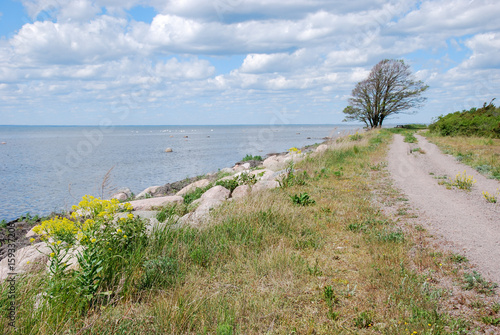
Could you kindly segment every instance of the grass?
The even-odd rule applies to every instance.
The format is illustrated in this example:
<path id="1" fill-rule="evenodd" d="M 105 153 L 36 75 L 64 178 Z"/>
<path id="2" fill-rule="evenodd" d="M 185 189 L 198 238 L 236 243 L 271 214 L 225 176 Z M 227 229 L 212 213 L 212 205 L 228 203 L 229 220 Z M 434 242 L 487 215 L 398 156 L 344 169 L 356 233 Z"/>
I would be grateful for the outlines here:
<path id="1" fill-rule="evenodd" d="M 458 136 L 454 137 L 446 136 L 445 137 L 437 135 L 433 133 L 425 133 L 427 139 L 438 146 L 444 153 L 453 155 L 461 162 L 474 168 L 487 177 L 500 180 L 500 139 L 496 139 L 477 137 L 470 137 Z"/>
<path id="2" fill-rule="evenodd" d="M 259 155 L 253 156 L 249 154 L 247 154 L 242 160 L 243 162 L 255 160 L 258 161 L 263 161 L 262 156 Z"/>
<path id="3" fill-rule="evenodd" d="M 68 294 L 61 297 L 57 304 L 35 308 L 38 294 L 46 289 L 46 277 L 42 274 L 19 276 L 16 284 L 17 334 L 165 334 L 330 334 L 349 333 L 372 334 L 420 334 L 465 333 L 484 324 L 478 316 L 456 311 L 451 315 L 442 307 L 446 297 L 432 279 L 452 276 L 459 264 L 422 244 L 422 232 L 399 226 L 399 222 L 385 216 L 373 202 L 374 192 L 389 192 L 389 188 L 379 183 L 385 172 L 371 169 L 384 159 L 391 132 L 372 132 L 355 142 L 348 140 L 336 144 L 337 148 L 317 157 L 308 157 L 295 167 L 308 174 L 307 183 L 291 183 L 286 187 L 251 195 L 243 201 L 229 202 L 212 212 L 213 223 L 201 229 L 192 228 L 155 230 L 145 244 L 130 251 L 121 268 L 116 271 L 114 285 L 99 290 L 101 298 L 86 309 L 77 308 L 80 297 Z M 289 197 L 306 194 L 316 202 L 314 206 L 296 206 Z M 0 295 L 0 315 L 5 315 L 8 302 L 4 283 Z M 5 319 L 0 320 L 1 333 L 10 333 Z M 165 210 L 165 220 L 176 210 Z"/>

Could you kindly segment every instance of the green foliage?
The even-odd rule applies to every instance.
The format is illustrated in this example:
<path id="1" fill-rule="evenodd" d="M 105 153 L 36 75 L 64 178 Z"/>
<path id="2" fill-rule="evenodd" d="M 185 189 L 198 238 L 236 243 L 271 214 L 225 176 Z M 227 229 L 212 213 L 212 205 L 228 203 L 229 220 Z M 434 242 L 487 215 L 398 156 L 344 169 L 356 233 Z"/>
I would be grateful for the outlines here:
<path id="1" fill-rule="evenodd" d="M 464 281 L 465 283 L 463 288 L 466 290 L 471 290 L 473 289 L 480 293 L 491 295 L 495 293 L 495 288 L 499 286 L 496 283 L 490 282 L 486 280 L 482 277 L 480 273 L 473 271 L 472 273 L 468 273 L 464 274 Z"/>
<path id="2" fill-rule="evenodd" d="M 500 326 L 500 318 L 496 318 L 491 316 L 485 316 L 481 318 L 483 323 L 495 326 Z"/>
<path id="3" fill-rule="evenodd" d="M 203 194 L 204 193 L 212 187 L 212 184 L 210 184 L 205 187 L 201 188 L 198 187 L 194 190 L 184 195 L 184 204 L 189 205 L 187 204 L 191 204 L 194 201 L 200 198 Z"/>
<path id="4" fill-rule="evenodd" d="M 235 188 L 239 186 L 238 179 L 237 177 L 230 179 L 220 180 L 215 183 L 215 185 L 219 185 L 224 187 L 232 192 Z"/>
<path id="5" fill-rule="evenodd" d="M 404 142 L 411 143 L 417 143 L 418 141 L 416 137 L 415 137 L 413 132 L 406 132 L 404 135 Z"/>
<path id="6" fill-rule="evenodd" d="M 500 138 L 500 108 L 494 106 L 493 101 L 488 104 L 484 103 L 482 108 L 472 108 L 468 110 L 459 111 L 438 117 L 437 121 L 430 125 L 429 128 L 430 132 L 438 134 L 442 136 L 472 136 L 496 138 Z"/>
<path id="7" fill-rule="evenodd" d="M 261 161 L 263 160 L 261 156 L 259 155 L 253 156 L 249 154 L 248 154 L 241 160 L 244 161 L 249 161 L 253 160 L 257 161 Z"/>
<path id="8" fill-rule="evenodd" d="M 473 177 L 474 176 L 468 176 L 465 171 L 461 174 L 457 174 L 452 184 L 454 186 L 458 188 L 463 190 L 470 191 L 472 187 L 476 181 Z"/>
<path id="9" fill-rule="evenodd" d="M 373 324 L 373 314 L 372 312 L 368 312 L 364 311 L 366 312 L 361 312 L 354 320 L 354 325 L 358 328 L 368 328 L 372 326 Z"/>
<path id="10" fill-rule="evenodd" d="M 315 204 L 315 200 L 312 199 L 308 193 L 304 192 L 305 193 L 296 194 L 290 197 L 293 203 L 298 205 L 305 206 Z"/>
<path id="11" fill-rule="evenodd" d="M 358 141 L 362 139 L 363 138 L 362 135 L 361 135 L 357 132 L 354 134 L 349 136 L 349 139 L 352 141 Z"/>

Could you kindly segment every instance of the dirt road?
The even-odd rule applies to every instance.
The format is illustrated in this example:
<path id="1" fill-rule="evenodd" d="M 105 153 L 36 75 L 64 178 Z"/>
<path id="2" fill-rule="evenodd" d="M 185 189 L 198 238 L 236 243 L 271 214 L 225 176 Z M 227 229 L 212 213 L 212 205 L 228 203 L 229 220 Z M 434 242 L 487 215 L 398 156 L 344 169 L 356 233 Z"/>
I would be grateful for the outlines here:
<path id="1" fill-rule="evenodd" d="M 485 278 L 500 283 L 500 200 L 495 204 L 487 202 L 482 195 L 482 191 L 487 191 L 491 194 L 497 194 L 500 187 L 500 182 L 486 178 L 470 167 L 458 162 L 451 156 L 443 154 L 435 145 L 428 142 L 425 138 L 417 135 L 418 143 L 413 144 L 405 143 L 401 135 L 395 135 L 388 156 L 388 167 L 397 188 L 404 192 L 412 204 L 417 208 L 419 217 L 418 221 L 426 227 L 433 234 L 442 238 L 444 243 L 448 244 L 452 250 L 467 257 L 470 261 Z M 464 169 L 477 180 L 470 192 L 454 188 L 450 190 L 443 185 L 438 184 L 439 180 L 444 180 L 444 176 L 454 179 L 457 173 L 463 173 Z M 417 147 L 422 149 L 426 153 L 410 152 Z"/>

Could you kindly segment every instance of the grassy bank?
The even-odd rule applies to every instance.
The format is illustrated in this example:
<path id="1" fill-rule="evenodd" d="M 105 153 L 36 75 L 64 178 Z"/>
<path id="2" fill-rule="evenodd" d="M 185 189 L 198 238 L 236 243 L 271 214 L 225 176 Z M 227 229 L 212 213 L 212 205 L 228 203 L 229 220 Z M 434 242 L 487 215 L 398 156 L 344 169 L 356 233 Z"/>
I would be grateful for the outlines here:
<path id="1" fill-rule="evenodd" d="M 474 168 L 487 177 L 500 180 L 500 139 L 479 137 L 451 136 L 441 136 L 435 133 L 425 133 L 427 139 L 438 146 L 444 153 L 453 155 L 461 162 Z"/>
<path id="2" fill-rule="evenodd" d="M 17 331 L 13 331 L 5 318 L 1 320 L 2 333 L 35 334 L 262 334 L 334 334 L 347 333 L 422 334 L 465 333 L 490 327 L 498 321 L 500 306 L 491 302 L 492 291 L 487 283 L 467 286 L 467 261 L 459 255 L 450 255 L 432 247 L 423 227 L 410 225 L 412 214 L 406 199 L 391 188 L 385 167 L 385 155 L 392 133 L 385 131 L 360 135 L 337 142 L 337 149 L 303 160 L 281 183 L 283 187 L 253 195 L 241 201 L 228 202 L 213 212 L 212 224 L 202 229 L 161 230 L 123 251 L 122 257 L 116 257 L 116 272 L 108 274 L 109 280 L 90 301 L 70 290 L 50 288 L 50 281 L 44 273 L 19 277 L 16 284 Z M 7 315 L 7 283 L 2 286 L 0 315 Z M 51 291 L 55 298 L 42 305 L 38 294 Z M 465 297 L 459 309 L 452 309 L 457 291 Z M 79 288 L 75 278 L 67 278 L 67 288 Z M 380 208 L 397 208 L 393 216 L 384 215 Z"/>

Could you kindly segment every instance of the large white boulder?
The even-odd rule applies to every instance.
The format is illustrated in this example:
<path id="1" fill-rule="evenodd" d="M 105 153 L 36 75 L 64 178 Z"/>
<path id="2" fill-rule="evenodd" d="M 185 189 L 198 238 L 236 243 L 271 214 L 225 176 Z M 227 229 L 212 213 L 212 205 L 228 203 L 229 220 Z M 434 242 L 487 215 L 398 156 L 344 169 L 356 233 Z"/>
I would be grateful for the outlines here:
<path id="1" fill-rule="evenodd" d="M 27 272 L 35 268 L 40 268 L 40 266 L 45 266 L 47 255 L 52 252 L 45 242 L 40 242 L 20 249 L 15 252 L 13 258 L 7 257 L 0 261 L 0 282 L 5 280 L 9 275 L 9 273 L 14 273 L 19 274 Z"/>
<path id="2" fill-rule="evenodd" d="M 276 155 L 274 155 L 269 157 L 263 161 L 263 166 L 267 169 L 274 171 L 277 171 L 282 169 L 284 165 L 282 156 Z"/>
<path id="3" fill-rule="evenodd" d="M 251 191 L 251 187 L 248 185 L 240 185 L 234 189 L 231 195 L 232 198 L 234 199 L 238 199 L 246 197 L 250 192 Z"/>
<path id="4" fill-rule="evenodd" d="M 132 206 L 135 211 L 148 211 L 155 207 L 161 207 L 166 205 L 170 203 L 181 203 L 184 201 L 183 197 L 175 195 L 177 196 L 168 196 L 145 199 L 131 201 L 129 202 Z"/>
<path id="5" fill-rule="evenodd" d="M 218 185 L 211 188 L 203 194 L 197 202 L 199 205 L 196 210 L 192 212 L 187 214 L 180 219 L 180 222 L 184 224 L 199 225 L 206 222 L 208 219 L 210 210 L 219 206 L 226 200 L 229 198 L 230 192 L 229 190 L 219 185 Z"/>
<path id="6" fill-rule="evenodd" d="M 207 179 L 204 179 L 197 181 L 190 184 L 183 188 L 175 194 L 178 196 L 183 196 L 195 190 L 197 189 L 195 188 L 202 188 L 207 187 L 210 183 L 211 182 Z"/>
<path id="7" fill-rule="evenodd" d="M 160 186 L 152 186 L 147 188 L 141 192 L 136 196 L 136 199 L 140 199 L 146 197 L 147 194 L 152 195 L 157 191 Z"/>
<path id="8" fill-rule="evenodd" d="M 279 182 L 275 180 L 264 180 L 257 182 L 252 188 L 252 193 L 258 192 L 262 190 L 269 189 L 271 189 L 279 187 Z"/>

